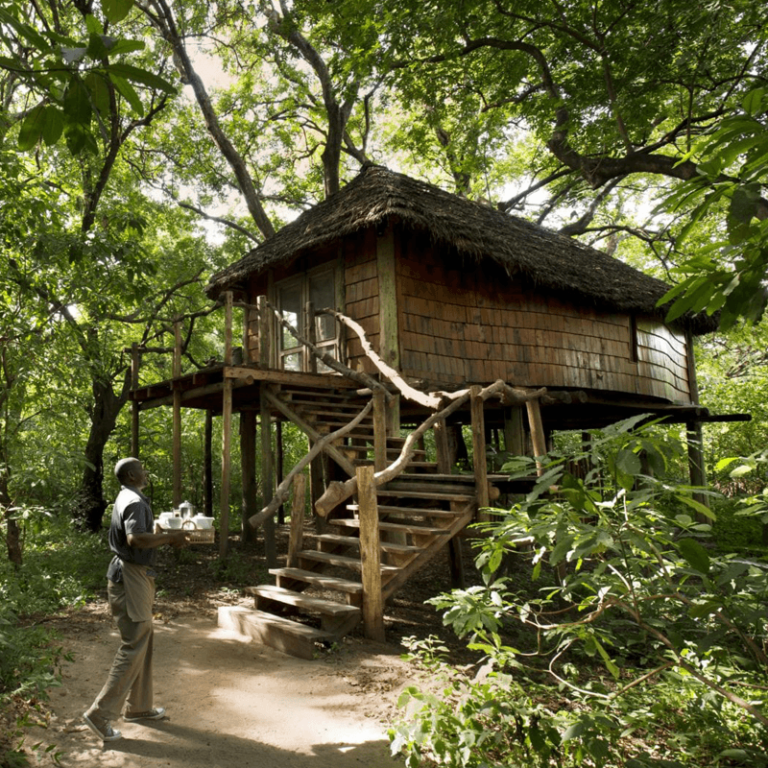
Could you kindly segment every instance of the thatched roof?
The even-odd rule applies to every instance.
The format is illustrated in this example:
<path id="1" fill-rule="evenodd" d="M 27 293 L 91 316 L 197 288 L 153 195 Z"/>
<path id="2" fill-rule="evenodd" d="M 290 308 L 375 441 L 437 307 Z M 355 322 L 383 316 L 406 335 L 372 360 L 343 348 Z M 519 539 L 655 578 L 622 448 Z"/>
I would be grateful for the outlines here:
<path id="1" fill-rule="evenodd" d="M 597 250 L 519 218 L 505 214 L 489 206 L 467 200 L 425 183 L 374 165 L 368 165 L 343 189 L 304 213 L 240 260 L 212 277 L 206 289 L 210 298 L 217 298 L 222 291 L 244 287 L 249 276 L 275 266 L 287 263 L 300 254 L 369 227 L 377 227 L 391 216 L 397 217 L 406 225 L 429 233 L 433 242 L 454 248 L 461 254 L 477 259 L 490 258 L 502 266 L 510 276 L 522 275 L 535 287 L 554 292 L 574 302 L 585 303 L 605 310 L 655 315 L 663 319 L 664 312 L 654 306 L 669 286 Z M 715 330 L 716 321 L 704 315 L 682 317 L 680 322 L 696 334 Z"/>

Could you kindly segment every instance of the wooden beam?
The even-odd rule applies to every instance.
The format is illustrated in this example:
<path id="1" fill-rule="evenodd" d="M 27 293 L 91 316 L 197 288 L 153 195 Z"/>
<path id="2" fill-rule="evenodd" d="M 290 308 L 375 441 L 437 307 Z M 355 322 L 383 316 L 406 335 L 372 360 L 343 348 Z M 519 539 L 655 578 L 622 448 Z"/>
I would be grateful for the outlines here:
<path id="1" fill-rule="evenodd" d="M 504 447 L 506 452 L 516 456 L 523 456 L 527 455 L 526 444 L 526 438 L 524 426 L 523 411 L 522 406 L 517 405 L 504 408 Z"/>
<path id="2" fill-rule="evenodd" d="M 271 414 L 270 403 L 271 399 L 277 399 L 268 390 L 268 386 L 262 386 L 260 393 L 260 419 L 261 441 L 261 477 L 264 506 L 273 498 L 273 465 L 271 431 Z M 270 515 L 263 522 L 264 528 L 265 558 L 269 569 L 277 566 L 274 518 Z"/>
<path id="3" fill-rule="evenodd" d="M 374 444 L 374 463 L 375 471 L 382 471 L 385 467 L 387 463 L 386 449 L 387 443 L 387 424 L 386 401 L 384 394 L 380 389 L 373 392 L 373 422 Z"/>
<path id="4" fill-rule="evenodd" d="M 436 451 L 438 469 L 438 473 L 447 475 L 451 474 L 453 461 L 452 460 L 448 432 L 448 428 L 445 419 L 440 419 L 435 424 L 433 429 Z"/>
<path id="5" fill-rule="evenodd" d="M 243 366 L 230 366 L 223 369 L 223 377 L 228 378 L 257 381 L 266 381 L 271 383 L 322 388 L 327 388 L 331 385 L 335 388 L 357 389 L 360 384 L 327 374 L 318 374 L 250 368 Z"/>
<path id="6" fill-rule="evenodd" d="M 240 412 L 241 467 L 242 487 L 243 519 L 241 532 L 243 543 L 255 540 L 255 530 L 247 523 L 247 519 L 257 512 L 257 505 L 256 452 L 256 413 L 252 410 Z"/>
<path id="7" fill-rule="evenodd" d="M 380 335 L 379 336 L 379 353 L 384 363 L 399 371 L 400 365 L 400 358 L 396 278 L 395 229 L 390 225 L 382 235 L 377 237 L 376 248 L 378 282 Z"/>
<path id="8" fill-rule="evenodd" d="M 478 507 L 478 520 L 485 521 L 490 519 L 487 513 L 483 511 L 490 503 L 489 497 L 487 471 L 486 438 L 484 411 L 484 401 L 482 397 L 482 386 L 475 385 L 470 388 L 471 425 L 473 448 L 473 466 Z"/>
<path id="9" fill-rule="evenodd" d="M 262 295 L 257 298 L 259 317 L 259 361 L 262 368 L 268 370 L 271 366 L 271 324 L 269 318 L 269 312 L 267 296 Z"/>
<path id="10" fill-rule="evenodd" d="M 284 479 L 284 454 L 283 431 L 283 421 L 277 421 L 275 425 L 275 449 L 276 481 L 279 488 Z M 282 526 L 285 522 L 285 508 L 282 502 L 277 510 L 277 524 Z"/>
<path id="11" fill-rule="evenodd" d="M 321 437 L 320 433 L 316 430 L 278 398 L 271 393 L 266 392 L 266 396 L 269 402 L 308 435 L 312 440 L 319 440 Z M 349 476 L 355 476 L 355 466 L 341 452 L 329 443 L 324 449 L 341 467 Z"/>
<path id="12" fill-rule="evenodd" d="M 385 643 L 381 573 L 379 524 L 376 487 L 374 480 L 374 468 L 370 464 L 357 467 L 356 473 L 359 503 L 359 529 L 363 595 L 362 608 L 364 631 L 366 638 Z"/>
<path id="13" fill-rule="evenodd" d="M 544 472 L 544 464 L 541 458 L 547 455 L 546 440 L 541 413 L 540 403 L 536 400 L 532 400 L 526 403 L 534 454 L 536 458 L 537 473 L 540 477 Z"/>
<path id="14" fill-rule="evenodd" d="M 291 510 L 289 541 L 287 557 L 287 567 L 298 567 L 298 554 L 303 548 L 303 533 L 306 486 L 306 476 L 303 474 L 299 474 L 294 478 L 293 485 L 293 498 Z"/>
<path id="15" fill-rule="evenodd" d="M 213 488 L 212 465 L 212 451 L 213 415 L 211 409 L 205 411 L 204 442 L 203 471 L 204 507 L 204 514 L 209 517 L 213 516 Z"/>
<path id="16" fill-rule="evenodd" d="M 222 464 L 220 502 L 220 540 L 219 553 L 221 560 L 226 559 L 228 547 L 229 517 L 231 462 L 231 433 L 232 411 L 232 380 L 225 380 L 222 395 Z"/>
<path id="17" fill-rule="evenodd" d="M 703 434 L 701 424 L 697 422 L 687 422 L 686 430 L 689 470 L 691 486 L 706 487 L 707 481 L 703 449 Z M 693 492 L 693 499 L 709 508 L 708 496 L 702 493 Z M 700 522 L 709 522 L 704 515 L 698 513 L 697 518 Z"/>
<path id="18" fill-rule="evenodd" d="M 227 291 L 224 295 L 225 323 L 224 336 L 225 345 L 224 350 L 224 361 L 225 365 L 229 366 L 233 364 L 232 351 L 233 347 L 232 340 L 233 304 L 233 296 L 231 291 Z"/>
<path id="19" fill-rule="evenodd" d="M 180 324 L 177 320 L 174 324 L 174 342 L 173 365 L 172 371 L 174 388 L 173 395 L 172 440 L 173 480 L 172 499 L 174 508 L 178 508 L 182 500 L 182 487 L 181 468 L 182 464 L 181 449 L 181 432 L 182 428 L 181 419 L 181 391 L 175 387 L 176 381 L 181 375 L 181 331 Z"/>

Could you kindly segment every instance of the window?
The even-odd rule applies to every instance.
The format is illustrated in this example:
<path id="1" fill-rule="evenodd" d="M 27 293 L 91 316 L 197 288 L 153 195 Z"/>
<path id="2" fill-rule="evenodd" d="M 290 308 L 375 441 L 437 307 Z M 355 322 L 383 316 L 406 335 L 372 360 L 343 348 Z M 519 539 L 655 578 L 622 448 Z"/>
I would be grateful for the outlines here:
<path id="1" fill-rule="evenodd" d="M 334 268 L 322 267 L 276 284 L 277 305 L 282 317 L 292 325 L 305 339 L 309 333 L 313 343 L 334 358 L 339 360 L 339 337 L 338 324 L 333 316 L 314 313 L 320 310 L 336 307 Z M 327 373 L 333 371 L 308 352 L 287 329 L 281 326 L 278 332 L 278 367 L 283 370 Z M 314 320 L 310 323 L 309 318 L 310 313 Z"/>

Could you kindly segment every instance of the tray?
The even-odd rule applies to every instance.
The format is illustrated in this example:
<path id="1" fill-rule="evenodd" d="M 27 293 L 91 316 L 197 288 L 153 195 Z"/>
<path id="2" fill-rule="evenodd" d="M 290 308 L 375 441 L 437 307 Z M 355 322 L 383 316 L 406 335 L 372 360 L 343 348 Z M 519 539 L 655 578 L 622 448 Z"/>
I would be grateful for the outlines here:
<path id="1" fill-rule="evenodd" d="M 187 528 L 177 529 L 166 528 L 158 523 L 156 525 L 158 532 L 163 533 L 182 531 L 188 535 L 190 544 L 214 544 L 215 540 L 215 529 L 191 529 Z"/>

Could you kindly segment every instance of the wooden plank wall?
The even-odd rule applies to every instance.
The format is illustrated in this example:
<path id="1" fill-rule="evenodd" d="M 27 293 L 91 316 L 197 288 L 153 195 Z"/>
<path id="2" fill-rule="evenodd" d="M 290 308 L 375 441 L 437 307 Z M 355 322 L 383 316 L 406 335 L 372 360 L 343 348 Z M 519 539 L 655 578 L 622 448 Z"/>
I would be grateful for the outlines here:
<path id="1" fill-rule="evenodd" d="M 518 280 L 511 280 L 495 263 L 484 263 L 482 270 L 474 260 L 437 259 L 429 242 L 413 236 L 403 240 L 398 264 L 401 356 L 402 370 L 406 375 L 439 382 L 488 383 L 499 378 L 516 385 L 585 388 L 660 397 L 677 402 L 689 402 L 684 339 L 657 322 L 637 321 L 637 362 L 630 361 L 630 316 L 600 312 L 533 291 Z"/>
<path id="2" fill-rule="evenodd" d="M 361 324 L 373 348 L 378 351 L 380 330 L 379 317 L 379 286 L 377 272 L 376 243 L 376 234 L 374 230 L 369 230 L 359 235 L 346 239 L 343 244 L 345 295 L 346 314 Z M 375 368 L 363 353 L 361 344 L 354 334 L 347 334 L 347 363 L 352 369 L 375 373 Z"/>

